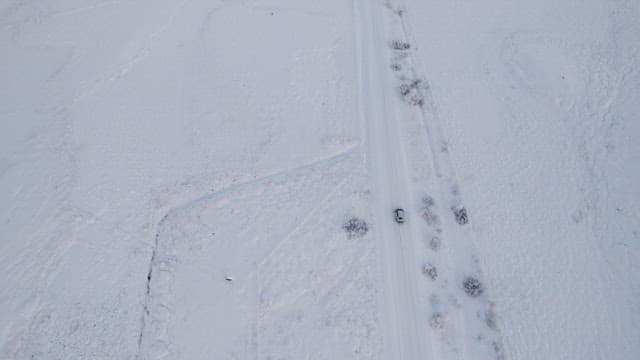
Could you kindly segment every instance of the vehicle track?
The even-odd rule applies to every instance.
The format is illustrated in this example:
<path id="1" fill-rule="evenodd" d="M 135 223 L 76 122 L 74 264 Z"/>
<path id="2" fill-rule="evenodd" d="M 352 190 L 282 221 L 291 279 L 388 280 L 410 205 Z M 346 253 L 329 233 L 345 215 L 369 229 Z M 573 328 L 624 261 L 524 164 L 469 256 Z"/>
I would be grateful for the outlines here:
<path id="1" fill-rule="evenodd" d="M 415 257 L 418 233 L 415 220 L 409 220 L 403 225 L 395 224 L 392 215 L 393 209 L 411 202 L 406 158 L 403 145 L 400 139 L 397 113 L 393 111 L 391 87 L 384 60 L 384 45 L 381 24 L 381 7 L 368 1 L 354 1 L 355 42 L 358 46 L 356 64 L 358 71 L 359 97 L 359 111 L 363 134 L 367 145 L 367 162 L 372 182 L 375 234 L 379 250 L 380 269 L 383 286 L 379 301 L 383 330 L 383 357 L 390 359 L 423 359 L 430 358 L 426 321 L 421 321 L 417 279 L 419 267 Z"/>
<path id="2" fill-rule="evenodd" d="M 384 2 L 354 1 L 354 23 L 356 30 L 358 81 L 360 88 L 359 106 L 363 136 L 367 141 L 367 160 L 372 180 L 374 219 L 377 226 L 376 237 L 378 241 L 381 277 L 384 281 L 380 302 L 384 341 L 384 359 L 505 359 L 493 302 L 489 301 L 474 243 L 476 235 L 471 227 L 459 218 L 463 203 L 434 101 L 428 85 L 421 75 L 419 60 L 411 46 L 413 40 L 405 6 Z M 433 177 L 415 182 L 417 163 L 410 162 L 404 141 L 409 137 L 420 139 L 418 146 L 424 146 L 429 159 L 424 159 Z M 424 224 L 416 214 L 425 210 L 417 205 L 421 197 L 431 201 L 430 209 L 438 224 Z M 394 207 L 408 206 L 408 222 L 401 226 L 393 223 L 391 213 Z M 420 263 L 437 264 L 438 276 L 430 282 L 420 275 Z M 408 134 L 407 117 L 422 124 L 423 134 Z M 422 245 L 425 238 L 437 238 L 443 248 Z M 469 289 L 468 279 L 478 282 L 479 290 Z M 396 68 L 388 59 L 401 62 Z"/>
<path id="3" fill-rule="evenodd" d="M 440 342 L 439 346 L 441 358 L 484 359 L 504 359 L 505 355 L 500 334 L 500 330 L 494 304 L 489 299 L 480 264 L 475 247 L 476 235 L 471 225 L 467 224 L 468 218 L 461 222 L 458 211 L 462 209 L 466 212 L 454 168 L 448 152 L 446 138 L 443 132 L 435 101 L 430 88 L 423 75 L 424 71 L 415 47 L 411 48 L 411 44 L 416 44 L 411 27 L 410 14 L 405 3 L 400 0 L 396 3 L 388 0 L 386 4 L 390 11 L 388 15 L 393 18 L 389 23 L 388 32 L 401 36 L 395 40 L 407 45 L 403 58 L 404 71 L 397 79 L 406 82 L 417 81 L 420 85 L 415 87 L 416 98 L 413 115 L 420 119 L 423 124 L 425 144 L 429 148 L 430 160 L 435 176 L 427 184 L 434 201 L 433 210 L 436 216 L 441 220 L 438 226 L 430 226 L 426 233 L 430 236 L 438 236 L 444 245 L 445 251 L 431 251 L 427 257 L 441 264 L 441 273 L 437 281 L 431 299 L 437 299 L 430 304 L 433 315 L 441 314 L 451 319 L 443 328 L 438 328 Z M 469 277 L 478 280 L 482 291 L 473 295 L 465 283 Z"/>

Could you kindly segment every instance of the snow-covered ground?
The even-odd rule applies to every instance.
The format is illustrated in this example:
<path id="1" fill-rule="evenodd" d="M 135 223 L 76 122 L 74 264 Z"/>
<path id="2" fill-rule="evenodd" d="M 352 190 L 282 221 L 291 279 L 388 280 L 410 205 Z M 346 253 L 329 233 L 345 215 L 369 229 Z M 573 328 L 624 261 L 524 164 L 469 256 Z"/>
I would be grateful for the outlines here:
<path id="1" fill-rule="evenodd" d="M 21 1 L 0 1 L 0 359 L 636 359 L 640 351 L 640 200 L 640 24 L 640 2 L 629 0 L 550 1 L 289 0 Z M 395 207 L 404 207 L 408 220 L 401 225 L 392 220 Z"/>

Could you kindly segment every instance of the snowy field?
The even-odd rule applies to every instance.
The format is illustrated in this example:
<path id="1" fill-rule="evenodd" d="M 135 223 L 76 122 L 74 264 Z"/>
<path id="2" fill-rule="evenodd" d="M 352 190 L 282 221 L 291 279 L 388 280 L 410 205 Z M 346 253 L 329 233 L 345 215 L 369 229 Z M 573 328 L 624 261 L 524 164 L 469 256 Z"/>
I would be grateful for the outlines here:
<path id="1" fill-rule="evenodd" d="M 640 62 L 640 2 L 633 0 L 448 1 L 392 0 L 141 0 L 28 1 L 0 0 L 0 359 L 431 359 L 435 360 L 638 359 L 640 352 Z M 405 208 L 406 221 L 399 225 L 393 218 L 394 208 Z"/>

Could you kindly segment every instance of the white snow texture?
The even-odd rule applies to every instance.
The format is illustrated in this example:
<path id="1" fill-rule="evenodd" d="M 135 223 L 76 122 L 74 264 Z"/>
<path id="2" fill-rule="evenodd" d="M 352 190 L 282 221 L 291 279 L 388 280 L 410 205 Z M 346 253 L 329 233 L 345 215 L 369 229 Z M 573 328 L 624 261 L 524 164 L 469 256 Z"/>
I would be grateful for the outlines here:
<path id="1" fill-rule="evenodd" d="M 0 0 L 0 359 L 341 359 L 436 360 L 639 359 L 640 349 L 640 42 L 640 2 L 635 0 L 439 1 L 401 0 L 66 0 Z M 404 208 L 406 222 L 394 222 L 394 209 Z"/>

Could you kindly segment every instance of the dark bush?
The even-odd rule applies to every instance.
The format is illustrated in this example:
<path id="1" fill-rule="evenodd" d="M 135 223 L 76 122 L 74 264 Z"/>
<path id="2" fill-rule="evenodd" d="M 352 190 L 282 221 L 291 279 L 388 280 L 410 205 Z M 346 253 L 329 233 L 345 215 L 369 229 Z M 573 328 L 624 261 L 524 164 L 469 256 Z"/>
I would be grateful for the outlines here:
<path id="1" fill-rule="evenodd" d="M 391 47 L 395 50 L 406 50 L 410 49 L 411 45 L 409 43 L 398 40 L 395 40 L 391 42 Z"/>
<path id="2" fill-rule="evenodd" d="M 437 236 L 433 236 L 435 237 L 432 237 L 429 243 L 430 248 L 435 251 L 439 251 L 440 250 L 442 246 L 442 242 L 440 238 Z"/>
<path id="3" fill-rule="evenodd" d="M 360 237 L 364 236 L 368 231 L 368 224 L 363 220 L 356 217 L 352 217 L 342 226 L 346 233 L 349 238 L 353 238 Z"/>
<path id="4" fill-rule="evenodd" d="M 424 103 L 423 95 L 422 94 L 421 89 L 425 88 L 421 79 L 416 79 L 410 82 L 401 84 L 399 88 L 400 94 L 405 102 L 411 105 L 417 105 L 422 106 Z"/>
<path id="5" fill-rule="evenodd" d="M 469 276 L 464 279 L 463 284 L 464 291 L 471 297 L 478 297 L 483 294 L 484 289 L 481 283 L 477 278 Z"/>
<path id="6" fill-rule="evenodd" d="M 430 321 L 430 325 L 433 329 L 438 330 L 442 330 L 445 326 L 446 320 L 446 316 L 438 312 L 435 312 L 431 317 Z"/>
<path id="7" fill-rule="evenodd" d="M 468 223 L 468 216 L 467 212 L 465 208 L 461 206 L 460 206 L 452 208 L 456 221 L 459 225 L 464 225 Z"/>
<path id="8" fill-rule="evenodd" d="M 433 280 L 434 280 L 437 278 L 438 274 L 437 269 L 433 264 L 428 263 L 423 266 L 423 273 L 427 276 Z"/>

